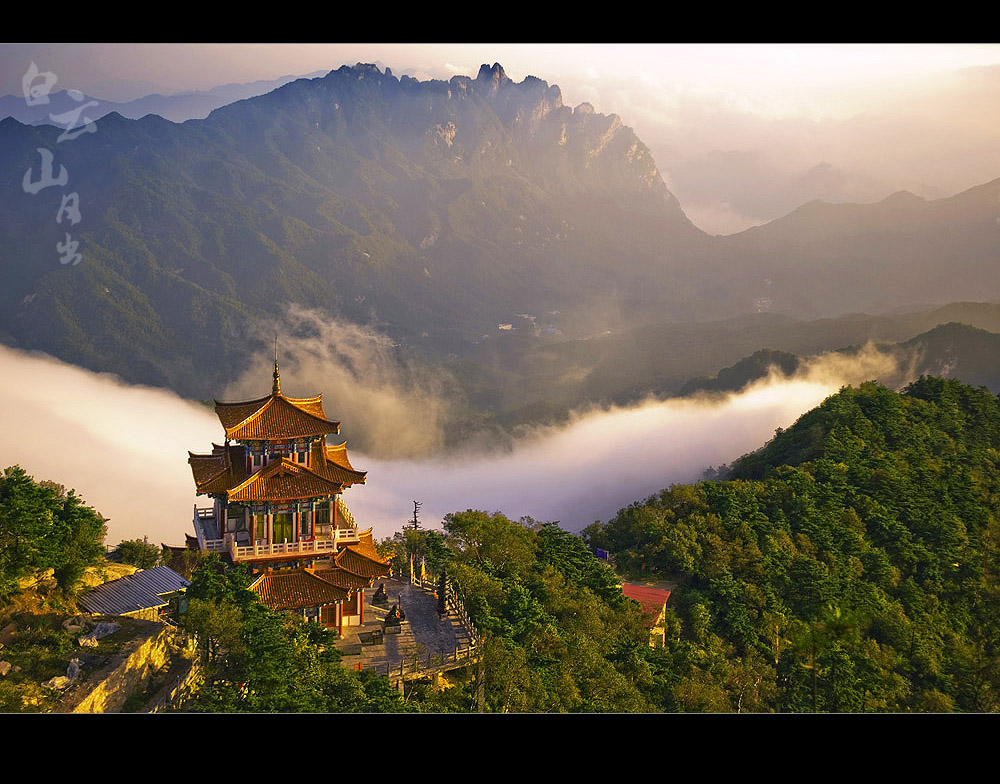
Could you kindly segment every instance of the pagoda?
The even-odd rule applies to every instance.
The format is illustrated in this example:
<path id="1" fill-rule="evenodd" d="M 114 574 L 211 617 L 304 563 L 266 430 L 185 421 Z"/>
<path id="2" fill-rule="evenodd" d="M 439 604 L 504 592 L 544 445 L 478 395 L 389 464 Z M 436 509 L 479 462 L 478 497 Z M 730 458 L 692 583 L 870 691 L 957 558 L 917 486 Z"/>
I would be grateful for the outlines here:
<path id="1" fill-rule="evenodd" d="M 276 356 L 271 395 L 254 400 L 230 403 L 215 401 L 215 410 L 226 435 L 223 444 L 214 444 L 211 454 L 188 454 L 197 494 L 212 497 L 213 506 L 194 509 L 194 526 L 199 550 L 218 553 L 235 563 L 246 563 L 254 577 L 250 587 L 270 609 L 297 612 L 332 629 L 363 622 L 363 589 L 390 571 L 375 549 L 371 528 L 361 533 L 342 498 L 345 488 L 365 482 L 367 472 L 355 470 L 348 459 L 346 442 L 327 446 L 326 436 L 339 434 L 340 423 L 326 419 L 321 394 L 310 398 L 291 398 L 282 394 Z"/>

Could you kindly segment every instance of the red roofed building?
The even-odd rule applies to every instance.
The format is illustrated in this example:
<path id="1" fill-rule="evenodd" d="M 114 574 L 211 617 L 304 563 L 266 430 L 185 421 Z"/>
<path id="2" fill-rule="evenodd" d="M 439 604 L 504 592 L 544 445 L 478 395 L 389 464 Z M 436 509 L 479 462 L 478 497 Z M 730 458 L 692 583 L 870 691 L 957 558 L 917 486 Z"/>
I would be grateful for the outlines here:
<path id="1" fill-rule="evenodd" d="M 216 402 L 215 409 L 226 435 L 223 445 L 214 444 L 211 454 L 188 454 L 197 493 L 214 499 L 212 507 L 195 507 L 194 524 L 199 550 L 219 552 L 235 563 L 246 563 L 257 576 L 251 586 L 270 609 L 300 612 L 308 619 L 322 622 L 331 628 L 363 622 L 363 588 L 390 572 L 374 547 L 371 529 L 361 533 L 341 496 L 353 484 L 365 484 L 366 472 L 355 470 L 348 459 L 346 442 L 328 447 L 325 436 L 339 433 L 340 423 L 326 419 L 321 396 L 301 399 L 287 397 L 281 393 L 278 364 L 275 360 L 272 394 L 255 400 L 232 403 Z"/>
<path id="2" fill-rule="evenodd" d="M 643 618 L 646 626 L 650 631 L 650 647 L 662 647 L 665 643 L 665 629 L 664 622 L 667 602 L 670 596 L 670 590 L 659 589 L 648 586 L 624 583 L 622 587 L 623 594 L 628 598 L 635 600 L 641 605 Z"/>

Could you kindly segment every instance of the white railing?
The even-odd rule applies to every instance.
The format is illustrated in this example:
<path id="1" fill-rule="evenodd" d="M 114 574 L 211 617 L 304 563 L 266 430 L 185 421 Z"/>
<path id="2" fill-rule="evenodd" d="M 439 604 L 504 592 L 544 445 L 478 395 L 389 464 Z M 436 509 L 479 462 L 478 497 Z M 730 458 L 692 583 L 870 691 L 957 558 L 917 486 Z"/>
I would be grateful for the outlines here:
<path id="1" fill-rule="evenodd" d="M 293 542 L 256 544 L 249 546 L 237 546 L 234 540 L 230 545 L 230 553 L 234 561 L 292 555 L 310 555 L 332 553 L 336 551 L 337 545 L 336 539 L 319 539 L 315 540 Z"/>
<path id="2" fill-rule="evenodd" d="M 225 539 L 208 539 L 205 534 L 205 526 L 210 523 L 214 525 L 215 517 L 215 511 L 214 507 L 199 508 L 195 504 L 193 521 L 200 552 L 224 552 L 228 549 L 227 544 Z"/>
<path id="3" fill-rule="evenodd" d="M 334 537 L 337 542 L 355 543 L 360 541 L 356 528 L 345 529 L 339 528 L 334 531 Z"/>
<path id="4" fill-rule="evenodd" d="M 339 519 L 351 528 L 338 528 L 331 530 L 330 535 L 306 541 L 275 543 L 269 543 L 265 540 L 258 540 L 255 544 L 246 546 L 238 545 L 230 533 L 223 538 L 215 539 L 208 539 L 205 532 L 206 527 L 215 521 L 215 507 L 194 508 L 194 525 L 199 547 L 202 552 L 229 552 L 234 561 L 291 555 L 325 554 L 335 552 L 340 544 L 356 543 L 360 541 L 353 516 L 338 495 L 337 500 Z"/>
<path id="5" fill-rule="evenodd" d="M 342 496 L 338 495 L 336 497 L 337 511 L 338 517 L 342 519 L 352 528 L 356 529 L 357 526 L 352 514 L 342 499 Z"/>

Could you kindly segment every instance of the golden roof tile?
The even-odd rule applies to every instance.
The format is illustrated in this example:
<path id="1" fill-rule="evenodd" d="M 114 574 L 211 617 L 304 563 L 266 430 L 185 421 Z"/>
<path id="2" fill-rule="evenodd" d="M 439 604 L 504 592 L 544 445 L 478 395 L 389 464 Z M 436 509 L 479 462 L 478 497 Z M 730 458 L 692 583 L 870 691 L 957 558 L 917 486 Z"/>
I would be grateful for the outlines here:
<path id="1" fill-rule="evenodd" d="M 330 447 L 318 441 L 313 444 L 310 457 L 310 468 L 317 473 L 331 480 L 342 483 L 345 487 L 357 483 L 365 483 L 367 471 L 359 471 L 353 468 L 347 456 L 346 442 Z"/>
<path id="2" fill-rule="evenodd" d="M 317 577 L 346 590 L 353 590 L 362 589 L 369 585 L 369 580 L 357 574 L 335 567 L 328 567 L 324 568 L 318 567 L 313 570 L 313 574 Z"/>
<path id="3" fill-rule="evenodd" d="M 381 563 L 385 563 L 374 544 L 372 529 L 369 529 L 358 534 L 359 542 L 355 544 L 351 544 L 350 548 L 359 554 Z"/>
<path id="4" fill-rule="evenodd" d="M 311 398 L 298 399 L 286 397 L 278 392 L 257 400 L 233 403 L 216 402 L 216 412 L 228 438 L 234 440 L 290 440 L 338 433 L 340 424 L 326 419 L 322 404 L 322 394 Z"/>
<path id="5" fill-rule="evenodd" d="M 312 467 L 315 472 L 329 481 L 339 483 L 346 487 L 356 483 L 364 484 L 366 479 L 366 472 L 346 469 L 334 463 L 325 463 L 327 464 Z"/>
<path id="6" fill-rule="evenodd" d="M 220 446 L 213 443 L 213 452 L 209 455 L 200 455 L 189 452 L 189 460 L 198 493 L 215 494 L 224 492 L 229 488 L 242 483 L 247 477 L 245 454 L 243 447 L 238 445 Z"/>
<path id="7" fill-rule="evenodd" d="M 266 572 L 250 585 L 250 589 L 258 595 L 263 604 L 272 610 L 280 611 L 300 609 L 341 602 L 349 597 L 350 591 L 317 577 L 311 570 L 305 568 L 285 571 Z"/>
<path id="8" fill-rule="evenodd" d="M 284 501 L 328 496 L 342 492 L 344 483 L 326 477 L 286 458 L 272 461 L 240 483 L 226 489 L 226 495 L 229 501 L 247 502 Z"/>
<path id="9" fill-rule="evenodd" d="M 356 549 L 357 545 L 348 545 L 335 556 L 334 561 L 336 566 L 364 578 L 369 582 L 380 577 L 388 577 L 390 573 L 390 567 L 377 557 L 373 558 Z"/>
<path id="10" fill-rule="evenodd" d="M 351 471 L 355 470 L 348 459 L 347 450 L 347 442 L 345 441 L 338 445 L 326 446 L 326 459 L 338 465 Z"/>

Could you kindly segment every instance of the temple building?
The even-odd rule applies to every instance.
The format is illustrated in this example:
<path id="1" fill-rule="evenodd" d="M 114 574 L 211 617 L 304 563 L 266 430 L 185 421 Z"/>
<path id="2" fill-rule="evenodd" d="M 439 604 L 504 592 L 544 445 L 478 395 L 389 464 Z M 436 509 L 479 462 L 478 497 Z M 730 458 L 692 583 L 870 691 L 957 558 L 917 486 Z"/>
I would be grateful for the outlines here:
<path id="1" fill-rule="evenodd" d="M 246 563 L 255 577 L 249 588 L 272 610 L 301 613 L 305 618 L 338 629 L 363 622 L 363 589 L 390 571 L 375 549 L 371 529 L 360 532 L 342 497 L 345 487 L 365 483 L 366 472 L 355 470 L 348 459 L 346 442 L 327 446 L 326 436 L 339 434 L 340 423 L 326 419 L 321 396 L 299 399 L 281 394 L 278 364 L 275 360 L 272 394 L 255 400 L 231 403 L 216 402 L 215 409 L 225 433 L 224 444 L 214 444 L 211 454 L 188 454 L 197 494 L 212 497 L 213 506 L 194 509 L 194 526 L 199 550 L 218 553 L 235 563 Z"/>

